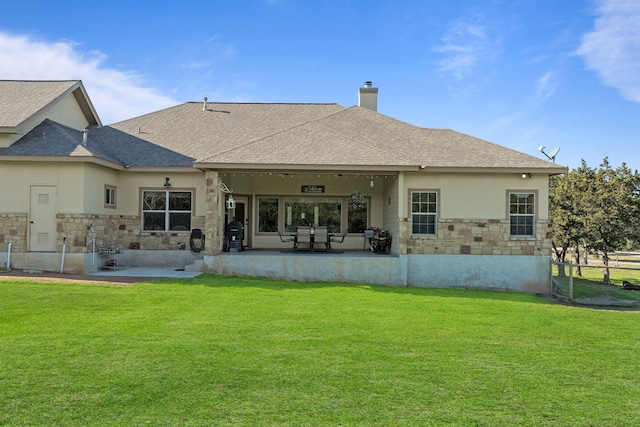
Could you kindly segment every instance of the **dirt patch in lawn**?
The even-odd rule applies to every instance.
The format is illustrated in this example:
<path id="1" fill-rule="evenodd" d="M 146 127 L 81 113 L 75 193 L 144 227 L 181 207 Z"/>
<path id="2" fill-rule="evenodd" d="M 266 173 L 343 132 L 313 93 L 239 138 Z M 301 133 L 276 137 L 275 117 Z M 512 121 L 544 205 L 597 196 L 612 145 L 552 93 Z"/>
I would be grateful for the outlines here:
<path id="1" fill-rule="evenodd" d="M 154 277 L 108 276 L 96 276 L 50 272 L 35 270 L 22 270 L 12 269 L 8 271 L 5 269 L 0 269 L 0 281 L 5 280 L 12 280 L 21 279 L 37 281 L 62 282 L 88 283 L 99 284 L 128 285 L 133 283 L 158 280 L 162 280 L 162 278 Z"/>

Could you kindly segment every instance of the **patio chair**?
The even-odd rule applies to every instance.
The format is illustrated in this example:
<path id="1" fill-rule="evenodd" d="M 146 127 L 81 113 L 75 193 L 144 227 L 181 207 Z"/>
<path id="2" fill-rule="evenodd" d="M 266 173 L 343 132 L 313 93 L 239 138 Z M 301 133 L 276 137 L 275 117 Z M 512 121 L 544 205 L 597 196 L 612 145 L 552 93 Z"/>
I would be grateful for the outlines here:
<path id="1" fill-rule="evenodd" d="M 311 239 L 311 227 L 297 227 L 297 237 L 294 244 L 294 251 L 297 252 L 300 244 L 308 244 L 312 253 L 313 251 L 313 243 Z"/>
<path id="2" fill-rule="evenodd" d="M 335 236 L 331 236 L 329 240 L 329 249 L 331 249 L 330 247 L 331 243 L 343 243 L 344 240 L 348 232 L 348 231 L 345 226 L 345 229 L 343 233 L 339 235 Z"/>
<path id="3" fill-rule="evenodd" d="M 281 241 L 281 242 L 285 243 L 290 242 L 294 242 L 295 240 L 293 236 L 288 236 L 282 235 L 277 227 L 276 226 L 276 230 L 278 234 Z"/>
<path id="4" fill-rule="evenodd" d="M 320 227 L 315 227 L 314 236 L 314 245 L 317 244 L 322 244 L 325 246 L 325 250 L 327 253 L 330 247 L 330 244 L 328 236 L 328 230 L 326 226 L 318 226 Z M 313 247 L 312 250 L 313 252 Z"/>
<path id="5" fill-rule="evenodd" d="M 369 245 L 369 249 L 373 252 L 372 241 L 374 235 L 375 228 L 364 229 L 364 237 L 363 250 L 365 250 L 368 241 Z"/>

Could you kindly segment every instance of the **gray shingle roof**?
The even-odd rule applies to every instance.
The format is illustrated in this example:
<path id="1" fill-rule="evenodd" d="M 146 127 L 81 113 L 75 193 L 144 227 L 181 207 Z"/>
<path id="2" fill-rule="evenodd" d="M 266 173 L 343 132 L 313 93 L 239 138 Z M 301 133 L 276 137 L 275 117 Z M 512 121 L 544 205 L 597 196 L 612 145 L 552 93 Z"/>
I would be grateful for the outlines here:
<path id="1" fill-rule="evenodd" d="M 203 103 L 190 102 L 163 110 L 110 125 L 109 126 L 163 147 L 197 159 L 204 159 L 247 143 L 258 140 L 319 119 L 345 108 L 336 104 L 268 104 L 246 103 L 209 103 L 207 111 L 203 111 Z"/>
<path id="2" fill-rule="evenodd" d="M 67 81 L 26 81 L 0 80 L 0 127 L 12 128 L 18 126 L 26 120 L 59 98 L 68 93 L 81 88 L 82 84 L 79 80 Z M 87 97 L 87 105 L 82 105 L 86 102 L 80 102 L 81 106 L 86 114 L 94 111 Z M 96 115 L 94 124 L 100 123 Z M 94 121 L 92 117 L 87 117 L 90 123 Z"/>
<path id="3" fill-rule="evenodd" d="M 169 149 L 197 159 L 196 166 L 211 167 L 226 165 L 239 165 L 249 168 L 256 165 L 266 166 L 343 167 L 384 167 L 438 169 L 504 169 L 525 168 L 558 172 L 563 168 L 545 160 L 451 130 L 420 128 L 360 107 L 346 108 L 336 104 L 264 104 L 242 103 L 209 103 L 207 112 L 202 110 L 203 104 L 191 102 L 112 125 L 113 127 Z"/>
<path id="4" fill-rule="evenodd" d="M 561 174 L 564 168 L 542 159 L 451 130 L 420 128 L 360 107 L 346 108 L 336 104 L 209 103 L 205 112 L 202 103 L 190 102 L 103 127 L 91 128 L 86 147 L 80 144 L 82 133 L 48 120 L 10 147 L 0 150 L 0 155 L 89 156 L 128 166 L 153 167 L 188 167 L 193 165 L 204 168 L 229 167 L 252 169 L 257 167 L 342 169 L 361 168 L 396 170 L 500 170 L 527 169 Z M 59 82 L 61 86 L 50 85 L 50 94 L 66 87 Z"/>
<path id="5" fill-rule="evenodd" d="M 105 160 L 122 166 L 143 167 L 192 167 L 194 159 L 157 146 L 133 136 L 108 127 L 90 128 L 85 146 L 82 142 L 83 137 L 82 132 L 47 119 L 9 148 L 0 148 L 0 155 L 15 156 L 50 156 L 83 157 Z"/>
<path id="6" fill-rule="evenodd" d="M 115 156 L 108 153 L 98 144 L 94 140 L 88 139 L 86 146 L 82 144 L 82 132 L 60 124 L 48 119 L 46 119 L 14 144 L 7 148 L 0 148 L 0 155 L 17 156 L 57 156 L 80 157 L 94 157 L 113 162 L 118 163 L 119 159 Z"/>

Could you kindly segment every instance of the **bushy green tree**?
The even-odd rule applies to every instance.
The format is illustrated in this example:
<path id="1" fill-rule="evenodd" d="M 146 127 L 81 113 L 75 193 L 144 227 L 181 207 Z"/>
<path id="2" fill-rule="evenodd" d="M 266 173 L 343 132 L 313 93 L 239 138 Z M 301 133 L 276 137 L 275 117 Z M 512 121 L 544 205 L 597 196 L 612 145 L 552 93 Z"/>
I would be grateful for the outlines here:
<path id="1" fill-rule="evenodd" d="M 554 224 L 554 247 L 557 242 L 562 249 L 555 252 L 563 262 L 568 247 L 578 247 L 581 242 L 591 251 L 602 253 L 604 268 L 604 284 L 610 284 L 609 267 L 609 254 L 622 249 L 631 241 L 640 241 L 640 177 L 637 171 L 632 171 L 624 164 L 614 169 L 605 158 L 599 168 L 590 168 L 583 159 L 581 166 L 560 177 L 554 178 L 550 192 L 550 214 Z"/>
<path id="2" fill-rule="evenodd" d="M 584 209 L 582 205 L 583 200 L 581 196 L 587 189 L 587 181 L 588 169 L 585 164 L 579 168 L 565 174 L 552 177 L 550 181 L 550 218 L 554 225 L 554 235 L 552 243 L 558 262 L 564 263 L 570 247 L 578 249 L 585 236 L 585 230 L 583 222 L 583 215 Z M 565 276 L 565 270 L 561 266 L 560 275 Z"/>

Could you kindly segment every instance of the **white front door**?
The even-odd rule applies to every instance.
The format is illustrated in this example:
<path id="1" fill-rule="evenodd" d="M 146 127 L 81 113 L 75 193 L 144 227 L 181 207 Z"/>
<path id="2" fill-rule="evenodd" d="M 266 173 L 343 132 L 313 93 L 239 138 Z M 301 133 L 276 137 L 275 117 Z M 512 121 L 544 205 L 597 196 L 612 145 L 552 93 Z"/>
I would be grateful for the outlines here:
<path id="1" fill-rule="evenodd" d="M 38 252 L 52 252 L 56 250 L 57 225 L 56 219 L 57 207 L 57 188 L 54 186 L 31 186 L 30 195 L 29 241 L 29 251 Z"/>

